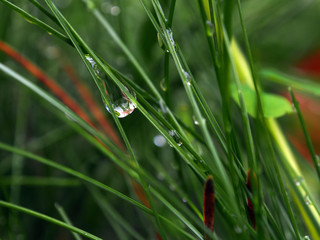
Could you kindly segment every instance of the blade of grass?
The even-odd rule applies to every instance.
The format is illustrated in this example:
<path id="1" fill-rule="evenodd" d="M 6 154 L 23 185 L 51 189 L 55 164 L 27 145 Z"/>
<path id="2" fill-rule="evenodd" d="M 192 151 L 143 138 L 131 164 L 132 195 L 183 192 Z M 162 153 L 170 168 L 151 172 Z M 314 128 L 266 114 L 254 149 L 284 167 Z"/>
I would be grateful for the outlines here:
<path id="1" fill-rule="evenodd" d="M 56 202 L 55 206 L 62 218 L 68 225 L 73 226 L 73 225 L 70 220 L 68 216 L 62 206 L 57 203 Z M 72 234 L 76 240 L 80 240 L 82 239 L 79 235 L 78 233 L 74 232 L 72 232 Z"/>
<path id="2" fill-rule="evenodd" d="M 100 238 L 89 233 L 81 229 L 77 228 L 73 226 L 41 213 L 34 211 L 30 209 L 26 208 L 7 202 L 0 200 L 0 206 L 12 209 L 16 211 L 22 212 L 27 214 L 44 220 L 51 223 L 55 224 L 71 231 L 79 234 L 89 239 L 96 240 L 102 240 L 102 238 Z"/>
<path id="3" fill-rule="evenodd" d="M 289 90 L 292 100 L 293 103 L 299 118 L 300 124 L 304 134 L 307 145 L 313 161 L 317 174 L 320 180 L 320 162 L 319 157 L 316 156 L 314 148 L 309 134 L 303 117 L 300 109 L 300 105 L 295 96 L 291 88 Z"/>

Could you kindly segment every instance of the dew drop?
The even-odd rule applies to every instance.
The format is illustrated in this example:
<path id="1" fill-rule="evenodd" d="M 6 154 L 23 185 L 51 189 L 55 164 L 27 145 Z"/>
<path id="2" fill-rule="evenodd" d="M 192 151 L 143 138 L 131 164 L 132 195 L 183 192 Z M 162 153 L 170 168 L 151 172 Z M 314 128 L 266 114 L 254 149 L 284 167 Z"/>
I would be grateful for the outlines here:
<path id="1" fill-rule="evenodd" d="M 185 76 L 187 85 L 189 85 L 190 87 L 191 83 L 191 79 L 192 79 L 190 75 L 187 71 L 183 70 L 183 72 Z"/>
<path id="2" fill-rule="evenodd" d="M 187 199 L 183 198 L 182 197 L 182 202 L 185 203 L 187 203 Z"/>
<path id="3" fill-rule="evenodd" d="M 86 55 L 86 59 L 90 64 L 95 75 L 101 82 L 107 95 L 109 96 L 112 109 L 115 113 L 118 118 L 123 118 L 127 116 L 133 112 L 136 107 L 125 94 L 124 92 L 120 90 L 118 86 L 112 81 L 111 81 L 103 71 L 96 63 L 90 55 Z M 126 88 L 126 89 L 130 94 L 136 98 L 135 92 L 130 89 Z M 106 109 L 111 113 L 110 109 L 107 107 L 107 103 L 105 102 L 104 102 Z"/>
<path id="4" fill-rule="evenodd" d="M 312 202 L 309 196 L 307 194 L 304 198 L 305 202 L 307 205 L 311 205 L 312 203 Z"/>
<path id="5" fill-rule="evenodd" d="M 199 122 L 193 114 L 193 121 L 195 125 L 199 125 Z"/>
<path id="6" fill-rule="evenodd" d="M 207 27 L 208 25 L 208 30 L 207 34 L 210 36 L 213 36 L 214 30 L 215 30 L 213 25 L 211 21 L 207 20 L 206 23 Z"/>
<path id="7" fill-rule="evenodd" d="M 176 48 L 176 44 L 174 40 L 172 30 L 170 29 L 168 29 L 166 30 L 169 36 L 170 41 L 174 48 L 175 46 Z"/>
<path id="8" fill-rule="evenodd" d="M 311 240 L 310 236 L 306 235 L 305 235 L 303 239 L 306 240 Z"/>
<path id="9" fill-rule="evenodd" d="M 167 86 L 165 80 L 165 78 L 163 78 L 160 82 L 160 86 L 163 91 L 167 91 Z"/>
<path id="10" fill-rule="evenodd" d="M 158 135 L 153 138 L 153 143 L 158 147 L 164 147 L 166 143 L 166 139 L 161 135 Z"/>
<path id="11" fill-rule="evenodd" d="M 300 186 L 301 184 L 301 182 L 299 178 L 295 179 L 294 180 L 296 186 Z"/>
<path id="12" fill-rule="evenodd" d="M 179 146 L 183 145 L 182 144 L 181 139 L 180 141 L 180 137 L 176 130 L 173 130 L 169 131 L 169 134 L 174 140 L 177 144 Z"/>

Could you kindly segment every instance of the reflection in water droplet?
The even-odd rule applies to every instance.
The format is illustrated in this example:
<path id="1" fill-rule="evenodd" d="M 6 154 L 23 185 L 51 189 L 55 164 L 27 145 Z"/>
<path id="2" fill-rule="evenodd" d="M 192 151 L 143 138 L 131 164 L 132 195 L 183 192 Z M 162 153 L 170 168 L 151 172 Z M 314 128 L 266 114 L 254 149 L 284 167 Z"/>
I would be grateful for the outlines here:
<path id="1" fill-rule="evenodd" d="M 96 63 L 92 58 L 90 55 L 86 55 L 86 60 L 90 63 L 95 75 L 101 82 L 107 95 L 109 96 L 111 103 L 112 108 L 118 118 L 122 118 L 127 116 L 133 112 L 136 107 L 129 99 L 119 88 L 112 80 L 109 80 L 107 76 L 103 71 Z M 130 94 L 134 96 L 135 98 L 135 92 L 130 89 L 126 88 Z M 107 106 L 106 101 L 105 103 L 106 109 L 110 112 L 111 112 L 109 108 Z"/>
<path id="2" fill-rule="evenodd" d="M 182 144 L 181 139 L 180 141 L 180 137 L 176 130 L 171 130 L 170 132 L 169 130 L 169 135 L 173 138 L 178 145 L 179 146 L 183 145 Z"/>
<path id="3" fill-rule="evenodd" d="M 158 135 L 154 137 L 153 140 L 154 144 L 158 147 L 164 147 L 166 143 L 166 139 L 161 135 Z"/>

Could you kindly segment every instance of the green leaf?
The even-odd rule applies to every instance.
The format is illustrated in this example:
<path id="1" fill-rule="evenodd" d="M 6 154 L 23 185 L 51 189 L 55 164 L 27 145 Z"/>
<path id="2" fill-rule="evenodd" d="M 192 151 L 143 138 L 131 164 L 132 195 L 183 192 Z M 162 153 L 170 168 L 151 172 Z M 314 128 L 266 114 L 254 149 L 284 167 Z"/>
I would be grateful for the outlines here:
<path id="1" fill-rule="evenodd" d="M 261 100 L 265 118 L 277 118 L 282 116 L 293 112 L 292 106 L 290 102 L 284 97 L 273 94 L 265 93 L 261 92 Z M 255 91 L 245 84 L 242 84 L 242 92 L 247 110 L 252 117 L 256 117 L 257 113 L 257 100 Z M 236 86 L 232 84 L 231 89 L 231 93 L 233 98 L 239 106 L 239 100 Z"/>

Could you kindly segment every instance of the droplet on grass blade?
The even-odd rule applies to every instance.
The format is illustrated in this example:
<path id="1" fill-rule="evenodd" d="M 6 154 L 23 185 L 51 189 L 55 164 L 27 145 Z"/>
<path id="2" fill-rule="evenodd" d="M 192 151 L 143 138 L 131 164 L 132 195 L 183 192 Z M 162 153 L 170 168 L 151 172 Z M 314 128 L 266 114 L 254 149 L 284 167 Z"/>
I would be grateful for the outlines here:
<path id="1" fill-rule="evenodd" d="M 204 198 L 203 207 L 203 217 L 205 226 L 209 228 L 212 232 L 214 229 L 214 206 L 215 202 L 214 185 L 213 177 L 211 176 L 209 176 L 205 183 L 204 188 L 203 200 Z M 205 239 L 209 239 L 207 235 L 205 233 Z"/>
<path id="2" fill-rule="evenodd" d="M 161 135 L 158 135 L 154 137 L 153 140 L 154 144 L 158 147 L 164 147 L 166 143 L 166 139 Z"/>
<path id="3" fill-rule="evenodd" d="M 191 84 L 191 77 L 189 73 L 187 71 L 183 70 L 183 72 L 185 76 L 187 85 L 190 86 Z"/>
<path id="4" fill-rule="evenodd" d="M 160 86 L 163 91 L 167 91 L 167 86 L 165 80 L 165 78 L 163 78 L 160 82 Z"/>
<path id="5" fill-rule="evenodd" d="M 118 86 L 112 81 L 111 81 L 103 71 L 97 64 L 90 55 L 86 55 L 86 60 L 90 63 L 95 75 L 101 82 L 107 95 L 109 96 L 110 102 L 112 109 L 115 113 L 118 118 L 123 118 L 127 116 L 133 112 L 136 107 L 125 94 L 124 92 L 120 90 Z M 130 89 L 126 88 L 129 93 L 136 98 L 135 93 L 135 92 Z M 110 109 L 108 107 L 106 102 L 104 102 L 106 109 L 111 113 Z"/>
<path id="6" fill-rule="evenodd" d="M 183 145 L 182 144 L 180 137 L 177 131 L 175 130 L 171 130 L 170 132 L 169 130 L 169 135 L 173 138 L 178 145 L 179 146 Z"/>

